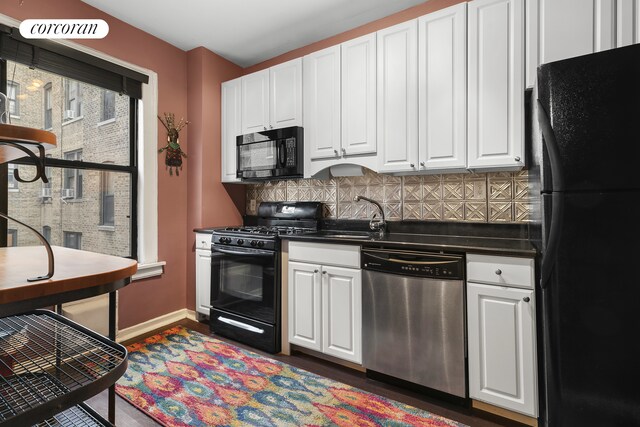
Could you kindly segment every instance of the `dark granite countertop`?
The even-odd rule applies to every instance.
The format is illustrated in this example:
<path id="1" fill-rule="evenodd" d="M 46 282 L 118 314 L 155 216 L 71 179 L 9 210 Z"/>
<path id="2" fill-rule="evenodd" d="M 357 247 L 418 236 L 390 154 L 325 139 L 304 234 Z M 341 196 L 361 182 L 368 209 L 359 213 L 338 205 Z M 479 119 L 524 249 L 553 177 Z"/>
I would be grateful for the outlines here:
<path id="1" fill-rule="evenodd" d="M 528 239 L 459 236 L 424 234 L 402 233 L 388 233 L 381 237 L 376 233 L 370 234 L 365 238 L 363 233 L 353 233 L 329 230 L 323 230 L 315 233 L 282 236 L 287 240 L 350 244 L 370 246 L 378 244 L 387 246 L 451 252 L 482 253 L 526 257 L 532 257 L 536 256 L 536 250 Z"/>

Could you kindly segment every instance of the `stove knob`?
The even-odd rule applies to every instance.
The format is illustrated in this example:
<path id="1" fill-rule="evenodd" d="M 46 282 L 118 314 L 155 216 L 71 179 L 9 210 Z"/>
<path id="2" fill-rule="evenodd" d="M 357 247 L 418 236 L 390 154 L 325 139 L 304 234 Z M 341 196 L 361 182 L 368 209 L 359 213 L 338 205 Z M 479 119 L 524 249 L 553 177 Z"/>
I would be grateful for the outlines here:
<path id="1" fill-rule="evenodd" d="M 258 247 L 263 247 L 265 243 L 264 241 L 260 241 L 257 243 Z"/>
<path id="2" fill-rule="evenodd" d="M 256 246 L 258 242 L 256 240 L 252 240 L 251 242 L 250 240 L 250 245 L 252 246 Z"/>
<path id="3" fill-rule="evenodd" d="M 238 245 L 242 245 L 244 244 L 244 240 L 242 239 L 238 239 L 237 242 Z"/>

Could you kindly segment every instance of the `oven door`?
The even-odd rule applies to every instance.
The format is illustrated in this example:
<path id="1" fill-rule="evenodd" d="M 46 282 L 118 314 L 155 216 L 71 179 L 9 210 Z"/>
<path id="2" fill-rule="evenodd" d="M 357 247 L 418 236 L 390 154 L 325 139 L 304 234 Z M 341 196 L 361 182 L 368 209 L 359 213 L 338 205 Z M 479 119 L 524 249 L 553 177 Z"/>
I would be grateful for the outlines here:
<path id="1" fill-rule="evenodd" d="M 277 267 L 278 259 L 277 252 L 246 248 L 219 247 L 214 245 L 212 249 L 211 267 L 212 277 L 212 285 L 211 299 L 212 307 L 227 312 L 236 314 L 275 325 L 277 312 L 279 293 L 279 278 L 277 274 Z"/>

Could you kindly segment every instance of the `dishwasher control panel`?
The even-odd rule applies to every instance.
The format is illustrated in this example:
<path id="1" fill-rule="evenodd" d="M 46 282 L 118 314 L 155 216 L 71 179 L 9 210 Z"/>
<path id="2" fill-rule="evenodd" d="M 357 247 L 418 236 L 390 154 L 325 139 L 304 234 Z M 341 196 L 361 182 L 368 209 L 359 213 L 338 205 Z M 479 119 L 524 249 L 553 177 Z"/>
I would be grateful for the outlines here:
<path id="1" fill-rule="evenodd" d="M 373 249 L 363 248 L 361 252 L 361 265 L 362 269 L 382 272 L 387 273 L 429 278 L 455 280 L 463 280 L 464 276 L 464 258 L 460 255 L 454 255 L 415 251 L 383 249 Z"/>

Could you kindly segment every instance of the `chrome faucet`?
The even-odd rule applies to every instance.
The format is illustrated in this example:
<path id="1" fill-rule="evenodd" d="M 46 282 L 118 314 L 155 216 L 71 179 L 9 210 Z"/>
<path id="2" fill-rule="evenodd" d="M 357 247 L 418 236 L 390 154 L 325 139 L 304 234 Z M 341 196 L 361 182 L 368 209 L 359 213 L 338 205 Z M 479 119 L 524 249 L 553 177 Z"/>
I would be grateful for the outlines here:
<path id="1" fill-rule="evenodd" d="M 355 196 L 353 200 L 356 202 L 363 200 L 375 205 L 377 207 L 380 214 L 380 218 L 376 219 L 377 214 L 374 214 L 370 221 L 369 226 L 371 230 L 378 231 L 381 235 L 385 234 L 386 226 L 385 216 L 383 208 L 380 203 L 372 199 L 362 196 Z"/>

